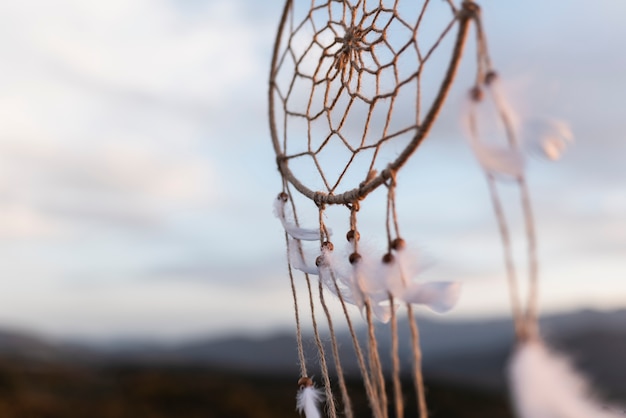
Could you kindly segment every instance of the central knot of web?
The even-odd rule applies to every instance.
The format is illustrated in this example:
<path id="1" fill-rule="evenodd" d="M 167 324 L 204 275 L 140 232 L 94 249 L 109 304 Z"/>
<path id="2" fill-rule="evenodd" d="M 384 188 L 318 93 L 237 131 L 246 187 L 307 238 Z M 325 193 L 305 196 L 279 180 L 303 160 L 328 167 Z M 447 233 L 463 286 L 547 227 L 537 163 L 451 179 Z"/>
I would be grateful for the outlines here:
<path id="1" fill-rule="evenodd" d="M 360 26 L 350 26 L 346 31 L 343 37 L 336 37 L 334 42 L 341 44 L 341 48 L 336 52 L 334 67 L 338 70 L 345 71 L 351 62 L 357 64 L 357 68 L 362 68 L 361 52 L 371 50 L 371 47 L 366 45 L 364 39 L 371 28 L 364 29 Z"/>

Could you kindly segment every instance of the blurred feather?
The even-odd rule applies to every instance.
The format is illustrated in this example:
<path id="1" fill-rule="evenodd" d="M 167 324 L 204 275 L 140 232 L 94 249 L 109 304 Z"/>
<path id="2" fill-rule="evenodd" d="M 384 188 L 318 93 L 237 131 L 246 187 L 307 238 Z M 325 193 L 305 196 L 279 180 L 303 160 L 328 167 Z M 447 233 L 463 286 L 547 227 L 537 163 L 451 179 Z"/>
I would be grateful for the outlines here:
<path id="1" fill-rule="evenodd" d="M 483 101 L 477 101 L 470 96 L 468 96 L 462 112 L 462 125 L 463 131 L 476 158 L 483 169 L 488 173 L 498 178 L 518 178 L 523 174 L 524 168 L 524 158 L 522 154 L 518 149 L 510 147 L 506 145 L 494 145 L 495 140 L 488 142 L 484 141 L 485 131 L 489 131 L 486 126 L 492 126 L 492 130 L 496 130 L 499 135 L 492 134 L 492 136 L 501 137 L 504 135 L 501 128 L 497 129 L 498 114 L 493 109 L 489 112 L 485 111 Z M 513 116 L 509 116 L 516 120 Z"/>
<path id="2" fill-rule="evenodd" d="M 382 323 L 388 323 L 391 318 L 391 311 L 392 307 L 388 304 L 375 303 L 371 305 L 372 313 L 376 319 Z M 392 309 L 396 309 L 395 305 Z"/>
<path id="3" fill-rule="evenodd" d="M 524 171 L 524 159 L 522 155 L 518 150 L 507 148 L 490 146 L 481 143 L 477 139 L 470 142 L 473 151 L 482 168 L 488 173 L 500 178 L 503 177 L 518 178 L 522 176 Z"/>
<path id="4" fill-rule="evenodd" d="M 437 313 L 444 313 L 452 309 L 456 304 L 460 296 L 461 288 L 461 283 L 457 282 L 428 282 L 426 283 L 411 283 L 406 289 L 402 297 L 402 299 L 408 303 L 425 305 Z"/>
<path id="5" fill-rule="evenodd" d="M 610 411 L 607 407 L 599 404 L 591 396 L 586 381 L 574 370 L 566 359 L 550 350 L 544 343 L 536 339 L 532 339 L 520 343 L 516 348 L 508 367 L 508 376 L 510 381 L 513 399 L 519 418 L 614 418 L 623 417 L 623 413 Z"/>
<path id="6" fill-rule="evenodd" d="M 574 139 L 573 134 L 568 124 L 562 120 L 544 118 L 530 119 L 524 123 L 521 135 L 524 148 L 531 154 L 540 155 L 554 161 L 560 159 L 563 153 L 568 146 Z"/>

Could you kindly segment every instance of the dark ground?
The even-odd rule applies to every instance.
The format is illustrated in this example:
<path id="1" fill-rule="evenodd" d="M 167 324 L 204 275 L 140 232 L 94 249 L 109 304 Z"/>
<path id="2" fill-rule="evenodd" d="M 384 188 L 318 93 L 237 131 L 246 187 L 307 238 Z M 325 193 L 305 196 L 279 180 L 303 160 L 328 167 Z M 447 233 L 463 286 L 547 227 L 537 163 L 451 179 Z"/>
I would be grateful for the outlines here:
<path id="1" fill-rule="evenodd" d="M 298 368 L 294 336 L 289 334 L 260 337 L 237 337 L 188 341 L 173 345 L 134 343 L 107 348 L 50 340 L 28 334 L 0 330 L 0 418 L 159 418 L 163 417 L 184 418 L 296 418 L 295 401 Z M 441 323 L 419 319 L 430 418 L 512 418 L 506 395 L 504 369 L 512 348 L 512 326 L 509 320 Z M 541 325 L 552 348 L 565 354 L 584 375 L 601 398 L 617 404 L 626 404 L 626 310 L 610 312 L 584 311 L 544 318 Z M 359 376 L 349 337 L 339 334 L 338 339 L 346 376 Z M 348 383 L 357 418 L 370 417 L 361 383 L 356 380 Z M 409 378 L 404 384 L 407 411 L 405 418 L 417 417 L 413 387 Z M 389 359 L 388 336 L 382 330 L 378 333 L 382 360 Z M 314 350 L 307 353 L 310 373 L 320 381 L 314 366 L 317 356 Z M 410 359 L 410 353 L 401 352 L 401 359 Z M 410 360 L 402 370 L 410 370 Z"/>
<path id="2" fill-rule="evenodd" d="M 96 418 L 159 418 L 164 417 L 187 418 L 261 418 L 298 417 L 295 408 L 296 379 L 255 374 L 223 372 L 200 367 L 129 365 L 87 366 L 25 363 L 13 360 L 0 361 L 0 416 L 6 418 L 71 418 L 75 417 Z M 503 418 L 512 417 L 504 394 L 484 392 L 427 381 L 429 408 L 432 418 L 471 418 Z M 349 388 L 357 417 L 371 417 L 359 382 L 352 381 Z M 416 416 L 412 384 L 408 380 L 405 385 L 405 398 L 407 402 L 407 418 Z"/>

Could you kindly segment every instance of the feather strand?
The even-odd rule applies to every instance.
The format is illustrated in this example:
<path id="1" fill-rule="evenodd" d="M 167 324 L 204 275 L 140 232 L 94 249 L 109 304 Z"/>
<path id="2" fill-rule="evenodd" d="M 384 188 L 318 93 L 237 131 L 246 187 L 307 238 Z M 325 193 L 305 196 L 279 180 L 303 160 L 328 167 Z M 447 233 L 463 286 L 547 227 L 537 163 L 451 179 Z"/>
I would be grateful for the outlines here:
<path id="1" fill-rule="evenodd" d="M 305 418 L 321 418 L 321 412 L 320 414 L 318 403 L 322 400 L 323 396 L 321 391 L 312 386 L 307 386 L 300 389 L 297 395 L 297 410 L 300 414 L 304 414 Z"/>
<path id="2" fill-rule="evenodd" d="M 306 241 L 320 241 L 320 229 L 305 228 L 299 227 L 292 222 L 287 220 L 285 212 L 285 202 L 280 197 L 274 200 L 274 214 L 281 222 L 286 232 L 293 238 Z"/>

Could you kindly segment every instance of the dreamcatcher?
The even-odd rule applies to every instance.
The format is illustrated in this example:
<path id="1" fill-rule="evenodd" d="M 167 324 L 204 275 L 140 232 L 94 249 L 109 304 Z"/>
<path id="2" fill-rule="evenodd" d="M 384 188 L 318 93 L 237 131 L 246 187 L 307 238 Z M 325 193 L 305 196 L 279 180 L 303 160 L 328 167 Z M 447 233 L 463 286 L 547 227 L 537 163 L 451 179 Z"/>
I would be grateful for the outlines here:
<path id="1" fill-rule="evenodd" d="M 285 227 L 294 295 L 301 371 L 299 405 L 308 417 L 317 416 L 311 410 L 319 394 L 307 373 L 298 314 L 298 302 L 293 281 L 294 269 L 304 272 L 308 287 L 315 339 L 319 353 L 328 414 L 334 418 L 336 409 L 328 371 L 327 358 L 319 333 L 315 312 L 314 294 L 319 298 L 329 325 L 333 358 L 345 416 L 353 417 L 334 334 L 334 328 L 325 299 L 325 292 L 337 297 L 344 313 L 373 415 L 379 418 L 388 417 L 387 392 L 376 340 L 374 321 L 390 322 L 392 336 L 394 404 L 397 416 L 402 416 L 404 409 L 400 384 L 396 308 L 406 306 L 411 331 L 416 392 L 421 416 L 427 415 L 421 371 L 418 328 L 413 315 L 413 304 L 424 304 L 437 311 L 445 311 L 455 304 L 460 285 L 451 282 L 413 283 L 412 256 L 400 234 L 395 207 L 396 174 L 428 134 L 445 100 L 461 58 L 470 20 L 478 18 L 476 5 L 466 1 L 460 10 L 451 2 L 431 5 L 426 2 L 314 1 L 310 3 L 286 1 L 273 56 L 270 86 L 270 123 L 279 169 L 284 180 L 283 189 L 275 203 L 275 212 Z M 363 248 L 358 220 L 362 202 L 378 188 L 386 189 L 386 222 L 381 226 L 387 237 L 387 248 L 378 254 Z M 330 204 L 346 207 L 344 231 L 349 248 L 345 257 L 338 254 L 325 221 L 325 210 Z M 299 226 L 293 187 L 318 210 L 318 228 L 306 229 Z M 355 305 L 362 313 L 368 327 L 367 350 L 362 350 L 347 305 Z M 316 242 L 311 256 L 305 241 Z M 422 85 L 428 77 L 429 86 Z"/>
<path id="2" fill-rule="evenodd" d="M 321 416 L 317 403 L 324 399 L 328 417 L 336 417 L 339 411 L 349 418 L 354 416 L 339 353 L 328 299 L 336 299 L 352 337 L 353 348 L 373 417 L 388 418 L 391 403 L 396 417 L 405 416 L 400 372 L 397 310 L 405 309 L 410 329 L 415 392 L 420 417 L 428 417 L 421 367 L 421 357 L 418 327 L 413 313 L 414 305 L 423 305 L 439 313 L 449 310 L 459 297 L 460 285 L 454 282 L 416 282 L 416 255 L 401 235 L 396 207 L 397 174 L 429 133 L 451 87 L 462 56 L 470 26 L 475 26 L 478 71 L 475 86 L 471 89 L 464 119 L 471 146 L 486 172 L 503 240 L 517 334 L 520 342 L 539 341 L 536 329 L 537 270 L 536 245 L 529 194 L 523 174 L 524 160 L 517 136 L 518 125 L 500 90 L 498 77 L 491 67 L 477 4 L 465 0 L 458 8 L 452 0 L 444 1 L 286 0 L 272 58 L 269 95 L 270 128 L 283 187 L 273 207 L 285 230 L 291 283 L 295 307 L 300 375 L 297 408 L 309 418 Z M 521 305 L 504 214 L 499 200 L 495 182 L 502 177 L 511 179 L 518 185 L 522 198 L 528 241 L 530 293 L 524 310 Z M 308 371 L 303 345 L 300 314 L 304 304 L 311 313 L 315 346 L 318 352 L 323 390 L 318 389 Z M 374 235 L 385 237 L 385 249 L 370 249 L 359 222 L 367 201 L 383 202 L 386 215 Z M 488 97 L 509 140 L 507 147 L 495 147 L 483 142 L 480 123 L 481 105 Z M 557 157 L 570 136 L 566 128 L 551 121 L 534 145 L 552 157 Z M 391 370 L 384 372 L 376 338 L 376 321 L 390 324 L 391 342 Z M 367 324 L 366 344 L 361 344 L 351 312 L 356 307 Z M 334 365 L 341 402 L 336 404 L 329 371 L 331 358 Z M 306 301 L 298 296 L 295 274 L 302 272 L 307 291 Z M 320 320 L 323 316 L 330 335 L 330 354 L 322 341 Z M 313 214 L 315 228 L 304 228 L 303 213 Z M 385 373 L 390 371 L 392 403 L 389 399 Z M 346 251 L 340 249 L 339 241 L 345 241 Z"/>

